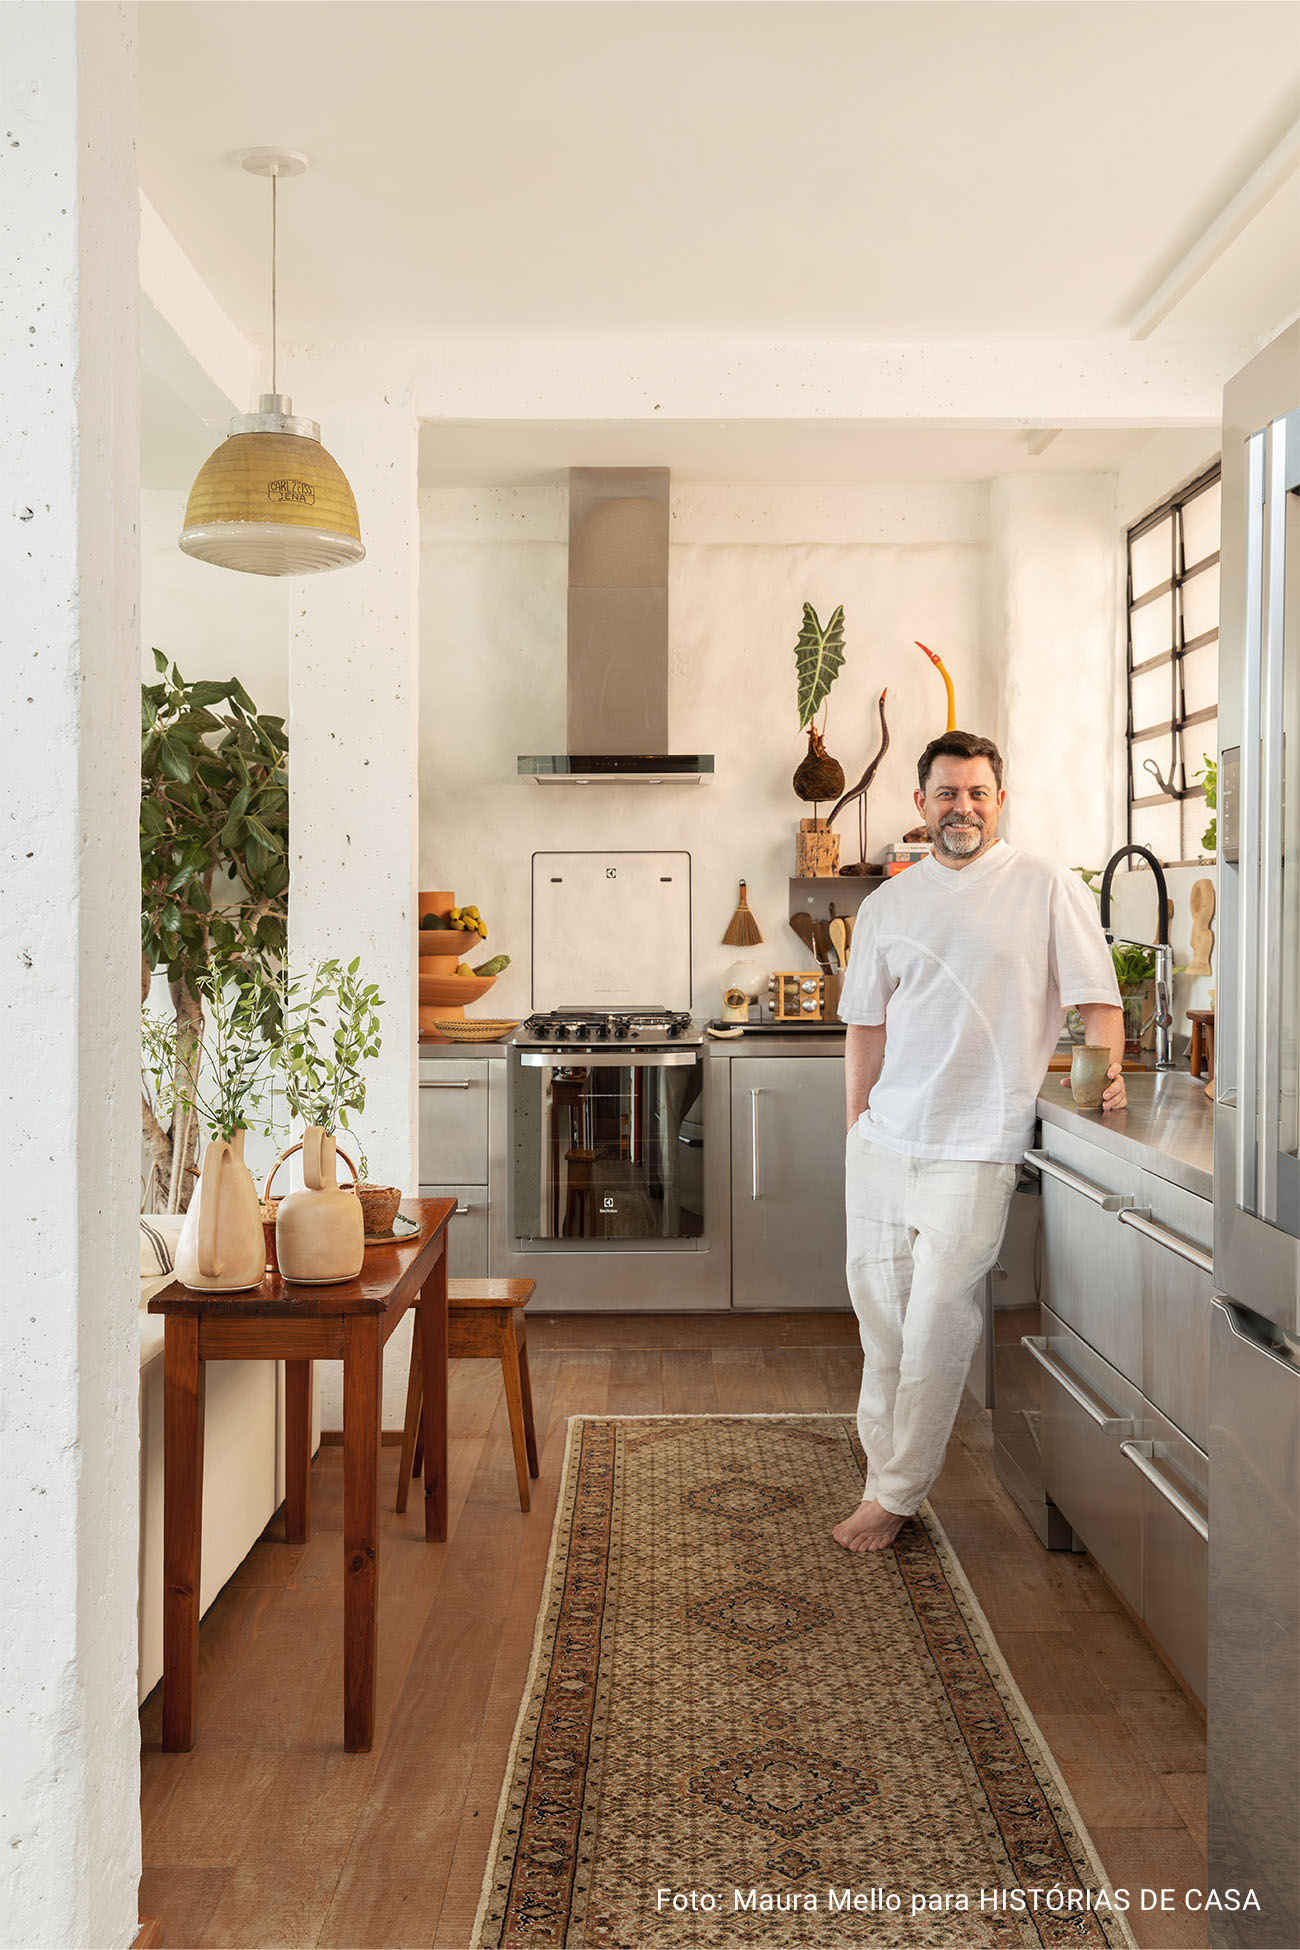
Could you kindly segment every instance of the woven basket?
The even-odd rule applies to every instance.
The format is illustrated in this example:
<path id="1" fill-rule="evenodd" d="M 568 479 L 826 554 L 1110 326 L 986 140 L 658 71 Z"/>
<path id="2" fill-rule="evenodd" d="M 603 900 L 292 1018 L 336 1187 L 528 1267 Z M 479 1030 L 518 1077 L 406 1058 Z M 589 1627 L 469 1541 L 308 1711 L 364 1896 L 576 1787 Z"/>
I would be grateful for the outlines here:
<path id="1" fill-rule="evenodd" d="M 362 1180 L 356 1187 L 357 1196 L 361 1199 L 365 1235 L 369 1237 L 391 1233 L 402 1195 L 400 1187 L 376 1185 Z"/>
<path id="2" fill-rule="evenodd" d="M 431 1024 L 438 1035 L 451 1042 L 493 1042 L 503 1040 L 519 1026 L 517 1020 L 435 1018 Z"/>

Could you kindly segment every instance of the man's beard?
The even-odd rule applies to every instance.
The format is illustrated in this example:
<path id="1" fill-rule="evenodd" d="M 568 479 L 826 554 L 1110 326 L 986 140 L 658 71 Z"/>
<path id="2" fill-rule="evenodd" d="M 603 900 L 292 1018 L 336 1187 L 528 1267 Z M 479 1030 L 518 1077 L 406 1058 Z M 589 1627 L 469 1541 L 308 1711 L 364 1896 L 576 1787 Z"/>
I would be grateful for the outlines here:
<path id="1" fill-rule="evenodd" d="M 988 845 L 989 837 L 982 818 L 973 814 L 967 816 L 949 815 L 940 820 L 937 825 L 929 829 L 932 843 L 937 850 L 951 858 L 967 861 L 975 857 Z M 967 830 L 954 830 L 963 827 Z"/>

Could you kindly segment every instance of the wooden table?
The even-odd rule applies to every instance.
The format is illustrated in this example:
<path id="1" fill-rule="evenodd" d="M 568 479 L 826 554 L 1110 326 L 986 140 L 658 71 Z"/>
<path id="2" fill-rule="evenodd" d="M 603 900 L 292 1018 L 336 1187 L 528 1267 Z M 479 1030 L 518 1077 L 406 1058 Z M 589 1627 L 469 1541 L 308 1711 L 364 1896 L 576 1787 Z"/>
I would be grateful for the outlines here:
<path id="1" fill-rule="evenodd" d="M 379 1486 L 383 1347 L 409 1305 L 419 1307 L 424 1386 L 422 1423 L 426 1540 L 445 1541 L 447 1524 L 447 1329 L 446 1234 L 453 1198 L 404 1200 L 401 1210 L 422 1225 L 418 1242 L 367 1247 L 362 1272 L 354 1281 L 328 1286 L 293 1285 L 270 1272 L 257 1290 L 226 1294 L 198 1294 L 174 1281 L 149 1301 L 148 1312 L 164 1314 L 164 1610 L 163 1749 L 187 1752 L 194 1743 L 197 1696 L 205 1361 L 267 1358 L 286 1362 L 285 1541 L 304 1544 L 309 1532 L 310 1403 L 313 1359 L 343 1361 L 344 1537 L 344 1746 L 349 1753 L 370 1751 L 374 1731 L 377 1635 Z"/>

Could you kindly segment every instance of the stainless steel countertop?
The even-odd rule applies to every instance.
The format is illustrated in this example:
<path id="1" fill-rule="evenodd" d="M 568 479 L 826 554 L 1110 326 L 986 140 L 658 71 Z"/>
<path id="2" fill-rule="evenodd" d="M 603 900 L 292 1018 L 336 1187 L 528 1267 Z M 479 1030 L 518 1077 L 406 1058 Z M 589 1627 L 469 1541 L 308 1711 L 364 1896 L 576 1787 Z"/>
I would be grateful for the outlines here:
<path id="1" fill-rule="evenodd" d="M 1060 1128 L 1208 1200 L 1213 1194 L 1213 1102 L 1205 1096 L 1204 1083 L 1183 1070 L 1162 1073 L 1136 1072 L 1125 1075 L 1129 1106 L 1120 1113 L 1080 1112 L 1056 1075 L 1049 1075 L 1037 1104 L 1043 1122 Z"/>
<path id="2" fill-rule="evenodd" d="M 785 1034 L 773 1030 L 744 1034 L 737 1038 L 704 1036 L 704 1052 L 710 1056 L 787 1056 L 793 1054 L 844 1058 L 844 1029 L 840 1027 L 829 1029 L 792 1029 Z"/>
<path id="3" fill-rule="evenodd" d="M 421 1038 L 417 1045 L 418 1060 L 422 1065 L 425 1061 L 462 1060 L 469 1058 L 504 1057 L 508 1046 L 507 1042 L 450 1042 Z"/>

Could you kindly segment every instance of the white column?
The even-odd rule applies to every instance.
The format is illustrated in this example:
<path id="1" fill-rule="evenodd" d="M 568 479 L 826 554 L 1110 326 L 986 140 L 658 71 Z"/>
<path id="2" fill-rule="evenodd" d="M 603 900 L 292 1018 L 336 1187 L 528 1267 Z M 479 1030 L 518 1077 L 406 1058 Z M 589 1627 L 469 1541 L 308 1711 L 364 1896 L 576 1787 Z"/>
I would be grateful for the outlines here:
<path id="1" fill-rule="evenodd" d="M 1061 475 L 998 477 L 990 489 L 990 567 L 986 618 L 991 662 L 1002 673 L 997 738 L 1005 757 L 1008 797 L 1003 829 L 1011 843 L 1069 866 L 1103 864 L 1110 850 L 1111 782 L 1117 761 L 1114 698 L 1124 676 L 1117 646 L 1121 572 L 1115 515 L 1115 477 L 1110 474 Z"/>
<path id="2" fill-rule="evenodd" d="M 139 1172 L 138 443 L 135 7 L 61 3 L 0 9 L 0 97 L 4 115 L 0 289 L 5 486 L 0 505 L 0 774 L 5 782 L 0 871 L 0 1094 L 5 1142 L 5 1305 L 0 1311 L 0 1458 L 5 1504 L 0 1536 L 0 1941 L 7 1945 L 131 1944 L 140 1864 L 138 1729 L 135 1698 L 138 1471 L 138 1289 L 135 1235 Z"/>
<path id="3" fill-rule="evenodd" d="M 290 940 L 292 965 L 300 971 L 322 957 L 360 958 L 362 974 L 376 982 L 384 999 L 381 1055 L 369 1068 L 365 1116 L 355 1122 L 374 1179 L 414 1192 L 418 1187 L 415 920 L 418 825 L 418 431 L 409 391 L 394 387 L 336 409 L 294 370 L 295 409 L 320 420 L 322 442 L 343 467 L 356 497 L 366 558 L 360 565 L 295 582 L 290 607 Z M 384 1425 L 401 1427 L 404 1338 L 390 1346 Z M 327 1367 L 321 1379 L 324 1426 L 340 1427 L 338 1372 Z"/>

